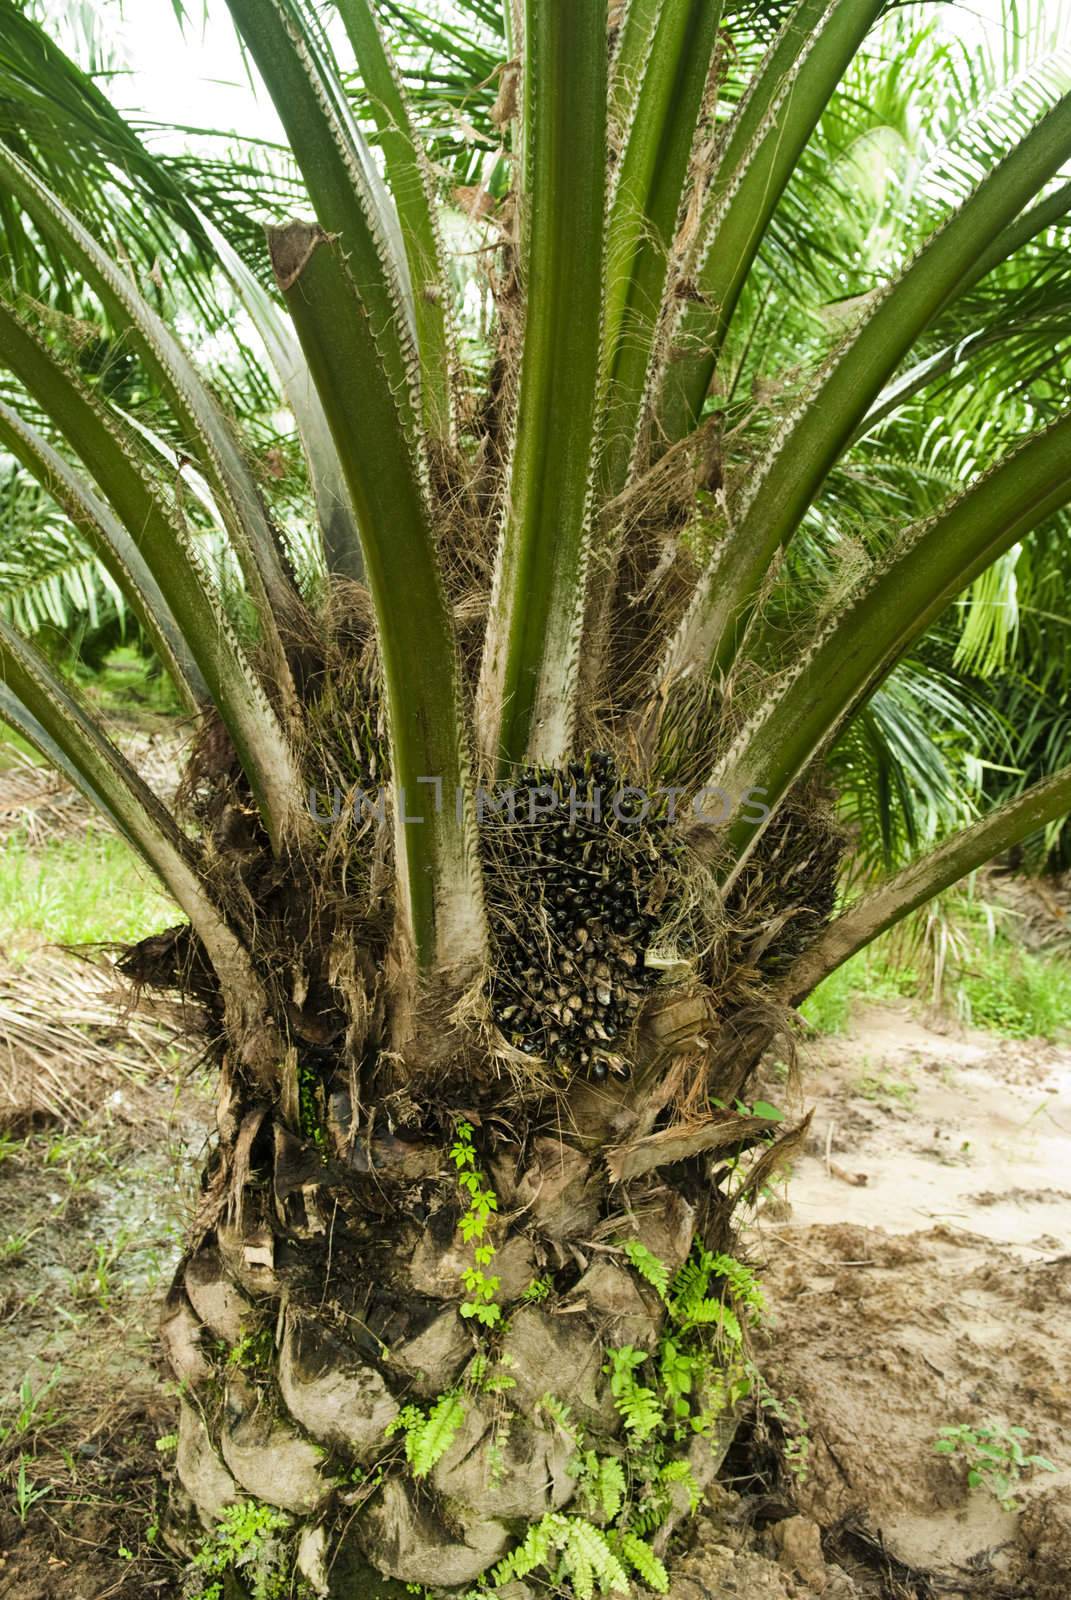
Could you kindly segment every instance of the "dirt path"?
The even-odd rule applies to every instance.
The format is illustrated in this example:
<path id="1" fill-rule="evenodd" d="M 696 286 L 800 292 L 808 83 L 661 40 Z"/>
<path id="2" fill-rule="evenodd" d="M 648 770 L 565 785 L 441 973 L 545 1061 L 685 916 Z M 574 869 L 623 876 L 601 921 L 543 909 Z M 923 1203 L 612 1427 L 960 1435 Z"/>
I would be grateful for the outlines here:
<path id="1" fill-rule="evenodd" d="M 815 1108 L 811 1146 L 791 1180 L 792 1227 L 846 1221 L 900 1235 L 940 1224 L 1019 1251 L 1026 1262 L 1057 1250 L 1071 1223 L 1071 1051 L 1039 1041 L 1002 1040 L 987 1033 L 952 1031 L 947 1024 L 929 1025 L 906 1003 L 862 1006 L 848 1035 L 812 1045 L 805 1051 L 805 1102 Z M 847 1184 L 841 1174 L 868 1180 L 859 1187 Z"/>
<path id="2" fill-rule="evenodd" d="M 804 1101 L 815 1109 L 809 1146 L 788 1183 L 762 1207 L 749 1243 L 762 1265 L 774 1320 L 762 1339 L 761 1362 L 781 1397 L 797 1396 L 814 1437 L 809 1476 L 795 1491 L 800 1510 L 827 1531 L 848 1519 L 882 1536 L 896 1567 L 942 1573 L 941 1591 L 1065 1600 L 1071 1593 L 1071 1255 L 1071 1052 L 1039 1041 L 1013 1042 L 928 1024 L 908 1003 L 862 1007 L 844 1038 L 819 1042 L 806 1051 Z M 986 1488 L 967 1489 L 962 1459 L 933 1452 L 939 1428 L 992 1422 L 1027 1430 L 1026 1450 L 1052 1459 L 1057 1471 L 1028 1471 L 1013 1493 L 1022 1511 L 1003 1510 Z"/>

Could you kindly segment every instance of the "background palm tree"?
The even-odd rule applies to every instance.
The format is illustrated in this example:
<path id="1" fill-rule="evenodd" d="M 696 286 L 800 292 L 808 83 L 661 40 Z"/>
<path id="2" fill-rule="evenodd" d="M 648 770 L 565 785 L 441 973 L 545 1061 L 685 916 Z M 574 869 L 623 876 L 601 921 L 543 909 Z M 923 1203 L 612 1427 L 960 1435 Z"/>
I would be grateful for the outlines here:
<path id="1" fill-rule="evenodd" d="M 189 920 L 127 952 L 121 965 L 140 984 L 182 990 L 212 1018 L 220 1063 L 219 1125 L 194 1238 L 169 1296 L 164 1342 L 183 1391 L 174 1537 L 190 1548 L 249 1496 L 273 1582 L 293 1556 L 311 1588 L 393 1594 L 396 1582 L 462 1590 L 493 1565 L 503 1584 L 546 1565 L 579 1594 L 668 1581 L 655 1548 L 753 1378 L 741 1331 L 756 1288 L 731 1251 L 733 1217 L 793 1146 L 746 1090 L 757 1060 L 810 987 L 875 935 L 978 864 L 1067 815 L 1071 770 L 1062 765 L 835 914 L 845 844 L 832 784 L 846 781 L 863 813 L 881 762 L 922 784 L 947 770 L 910 747 L 922 716 L 964 720 L 963 670 L 990 664 L 1012 633 L 980 618 L 1037 527 L 1056 549 L 1071 483 L 1059 254 L 1071 121 L 1065 69 L 1035 70 L 1026 114 L 953 128 L 937 182 L 909 149 L 896 204 L 875 189 L 860 141 L 897 120 L 885 55 L 933 71 L 921 38 L 876 0 L 722 9 L 708 0 L 630 0 L 535 0 L 432 17 L 392 3 L 227 0 L 288 136 L 292 159 L 160 160 L 25 9 L 1 0 L 0 163 L 8 290 L 0 306 L 3 443 L 64 510 L 172 677 L 194 731 L 179 809 L 161 805 L 24 629 L 0 620 L 0 713 L 90 796 L 157 872 Z M 488 288 L 466 324 L 443 249 L 438 192 L 449 171 L 477 228 L 493 303 L 490 360 L 478 344 Z M 207 329 L 243 305 L 249 331 L 211 386 L 170 327 L 158 255 Z M 308 467 L 308 499 L 272 495 L 278 475 L 234 420 L 259 418 L 277 381 L 293 410 Z M 244 179 L 251 201 L 312 214 L 268 227 L 264 256 L 230 186 Z M 951 463 L 919 420 L 926 406 L 961 430 Z M 1009 368 L 1020 378 L 987 431 L 977 420 Z M 1054 563 L 1038 545 L 1037 596 Z"/>

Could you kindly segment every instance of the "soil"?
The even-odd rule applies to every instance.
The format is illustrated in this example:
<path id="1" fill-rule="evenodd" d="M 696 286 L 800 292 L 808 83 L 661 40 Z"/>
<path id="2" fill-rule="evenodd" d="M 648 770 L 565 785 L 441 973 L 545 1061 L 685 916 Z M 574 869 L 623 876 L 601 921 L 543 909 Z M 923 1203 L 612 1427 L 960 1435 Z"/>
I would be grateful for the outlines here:
<path id="1" fill-rule="evenodd" d="M 766 1197 L 749 1240 L 769 1296 L 772 1319 L 760 1336 L 759 1363 L 779 1396 L 796 1395 L 808 1420 L 813 1444 L 807 1480 L 794 1486 L 794 1504 L 826 1531 L 858 1524 L 880 1538 L 894 1567 L 929 1573 L 932 1592 L 1062 1598 L 1071 1595 L 1071 1453 L 1067 1446 L 1071 1416 L 1071 1051 L 1039 1041 L 1010 1041 L 925 1019 L 908 1002 L 861 1007 L 847 1036 L 811 1047 L 804 1064 L 805 1101 L 815 1107 L 808 1147 L 782 1193 Z M 1027 1472 L 1014 1493 L 1023 1510 L 1004 1511 L 984 1488 L 967 1489 L 962 1462 L 932 1449 L 940 1427 L 990 1422 L 1025 1428 L 1027 1453 L 1040 1453 L 1057 1468 Z"/>
<path id="2" fill-rule="evenodd" d="M 985 1600 L 1067 1600 L 1071 1585 L 1071 1257 L 1066 1244 L 1071 1224 L 1071 1050 L 952 1029 L 907 1003 L 862 1006 L 843 1037 L 816 1041 L 804 1052 L 804 1103 L 815 1108 L 808 1147 L 788 1180 L 766 1192 L 745 1242 L 748 1255 L 761 1266 L 772 1314 L 755 1354 L 781 1404 L 799 1401 L 812 1442 L 805 1477 L 787 1471 L 768 1412 L 744 1422 L 721 1476 L 671 1562 L 673 1600 L 788 1600 L 975 1595 Z M 149 1333 L 183 1235 L 210 1118 L 210 1092 L 189 1052 L 125 1056 L 123 1082 L 102 1095 L 99 1061 L 79 1094 L 79 1059 L 71 1056 L 68 1115 L 10 1110 L 0 1152 L 0 1467 L 0 1595 L 6 1600 L 98 1600 L 179 1597 L 182 1576 L 159 1539 L 159 1483 L 175 1412 Z M 963 1464 L 932 1449 L 940 1427 L 992 1421 L 1026 1429 L 1025 1450 L 1049 1457 L 1057 1471 L 1027 1470 L 1015 1492 L 1021 1509 L 1004 1511 L 984 1488 L 968 1489 Z M 784 1106 L 789 1092 L 775 1069 L 757 1095 Z M 26 1380 L 39 1397 L 31 1417 L 17 1392 Z M 17 1508 L 20 1457 L 25 1494 Z"/>

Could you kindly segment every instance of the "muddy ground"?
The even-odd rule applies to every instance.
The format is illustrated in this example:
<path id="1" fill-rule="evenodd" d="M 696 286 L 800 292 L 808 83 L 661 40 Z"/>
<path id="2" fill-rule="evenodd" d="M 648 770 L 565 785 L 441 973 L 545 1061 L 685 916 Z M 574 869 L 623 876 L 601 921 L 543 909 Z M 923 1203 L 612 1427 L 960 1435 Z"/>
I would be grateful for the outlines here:
<path id="1" fill-rule="evenodd" d="M 766 1193 L 746 1243 L 766 1282 L 771 1314 L 756 1353 L 776 1399 L 745 1423 L 672 1571 L 674 1600 L 801 1600 L 805 1597 L 976 1595 L 993 1600 L 1064 1600 L 1071 1595 L 1071 1163 L 1071 1050 L 955 1030 L 906 1003 L 860 1006 L 846 1034 L 806 1047 L 802 1097 L 815 1108 L 808 1148 L 789 1179 Z M 159 1540 L 160 1489 L 175 1412 L 149 1333 L 181 1239 L 210 1122 L 210 1095 L 193 1046 L 180 1047 L 159 1018 L 90 1028 L 97 1046 L 88 1065 L 58 1036 L 44 1070 L 8 1030 L 26 980 L 8 972 L 0 989 L 0 1354 L 2 1505 L 0 1513 L 0 1594 L 7 1600 L 93 1600 L 180 1595 L 181 1577 Z M 933 1452 L 939 1428 L 992 1422 L 1026 1429 L 1025 1450 L 1048 1457 L 1057 1470 L 1027 1469 L 1013 1493 L 1019 1509 L 1004 1510 L 984 1487 L 968 1489 L 963 1461 Z M 806 1419 L 809 1447 L 800 1472 L 785 1471 L 776 1410 Z M 776 1067 L 762 1093 L 778 1105 L 791 1097 Z"/>
<path id="2" fill-rule="evenodd" d="M 815 1108 L 808 1148 L 787 1185 L 763 1205 L 749 1240 L 768 1289 L 773 1321 L 760 1337 L 759 1361 L 778 1395 L 797 1397 L 814 1441 L 806 1480 L 793 1486 L 795 1506 L 825 1531 L 827 1546 L 850 1550 L 853 1527 L 880 1538 L 902 1593 L 955 1593 L 1067 1600 L 1071 1584 L 1071 1051 L 1040 1041 L 1010 1041 L 923 1018 L 911 1003 L 859 1006 L 846 1036 L 811 1047 L 804 1064 L 804 1097 Z M 934 1453 L 939 1428 L 990 1423 L 1026 1429 L 1025 1453 L 1046 1457 L 1056 1470 L 1028 1470 L 1011 1492 L 1020 1509 L 1003 1509 L 984 1487 L 968 1490 L 961 1456 Z"/>

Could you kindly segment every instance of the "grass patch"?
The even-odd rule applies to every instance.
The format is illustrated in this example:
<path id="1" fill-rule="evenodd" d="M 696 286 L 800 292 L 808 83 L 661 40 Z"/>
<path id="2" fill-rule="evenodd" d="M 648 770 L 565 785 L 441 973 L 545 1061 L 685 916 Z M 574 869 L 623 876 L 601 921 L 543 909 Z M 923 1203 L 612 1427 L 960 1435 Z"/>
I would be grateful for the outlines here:
<path id="1" fill-rule="evenodd" d="M 972 953 L 969 966 L 964 966 L 957 975 L 955 991 L 957 1006 L 965 1022 L 1010 1038 L 1041 1037 L 1052 1040 L 1066 1037 L 1071 1026 L 1071 962 L 1056 956 L 1045 958 L 1023 950 L 999 933 L 990 945 Z"/>
<path id="2" fill-rule="evenodd" d="M 850 1017 L 852 1001 L 857 991 L 851 970 L 856 958 L 837 969 L 802 1002 L 799 1011 L 812 1030 L 819 1035 L 838 1035 L 844 1032 Z"/>
<path id="3" fill-rule="evenodd" d="M 12 728 L 5 723 L 0 722 L 0 773 L 14 766 L 20 765 L 27 761 L 31 762 L 35 765 L 44 765 L 42 758 L 35 749 Z"/>
<path id="4" fill-rule="evenodd" d="M 975 907 L 960 907 L 958 918 L 961 952 L 945 980 L 945 996 L 965 1023 L 1010 1038 L 1040 1037 L 1058 1041 L 1066 1038 L 1071 1028 L 1071 961 L 1061 955 L 1039 956 L 1024 950 L 1010 934 L 998 928 L 995 933 Z M 853 1002 L 933 997 L 916 968 L 899 964 L 894 940 L 879 939 L 829 976 L 799 1008 L 815 1034 L 841 1035 L 849 1024 Z"/>
<path id="5" fill-rule="evenodd" d="M 878 940 L 836 970 L 800 1006 L 802 1016 L 816 1033 L 826 1035 L 841 1034 L 849 1023 L 853 1000 L 889 1000 L 916 996 L 919 991 L 919 978 L 915 969 L 898 965 L 883 947 L 883 940 Z"/>
<path id="6" fill-rule="evenodd" d="M 148 732 L 164 731 L 184 712 L 171 679 L 131 645 L 124 645 L 111 650 L 97 666 L 91 667 L 79 661 L 60 658 L 54 662 L 62 674 L 105 722 Z M 36 765 L 47 765 L 37 751 L 11 727 L 0 721 L 0 772 L 27 760 Z"/>
<path id="7" fill-rule="evenodd" d="M 181 915 L 127 843 L 115 834 L 88 828 L 83 835 L 31 845 L 24 833 L 8 836 L 0 853 L 0 945 L 9 959 L 22 959 L 41 943 L 70 944 L 137 940 L 174 924 Z"/>
<path id="8" fill-rule="evenodd" d="M 149 659 L 132 646 L 124 645 L 111 650 L 98 665 L 88 666 L 78 662 L 68 669 L 69 674 L 85 696 L 105 715 L 135 725 L 156 726 L 161 718 L 171 718 L 181 713 L 183 709 L 171 679 Z"/>

